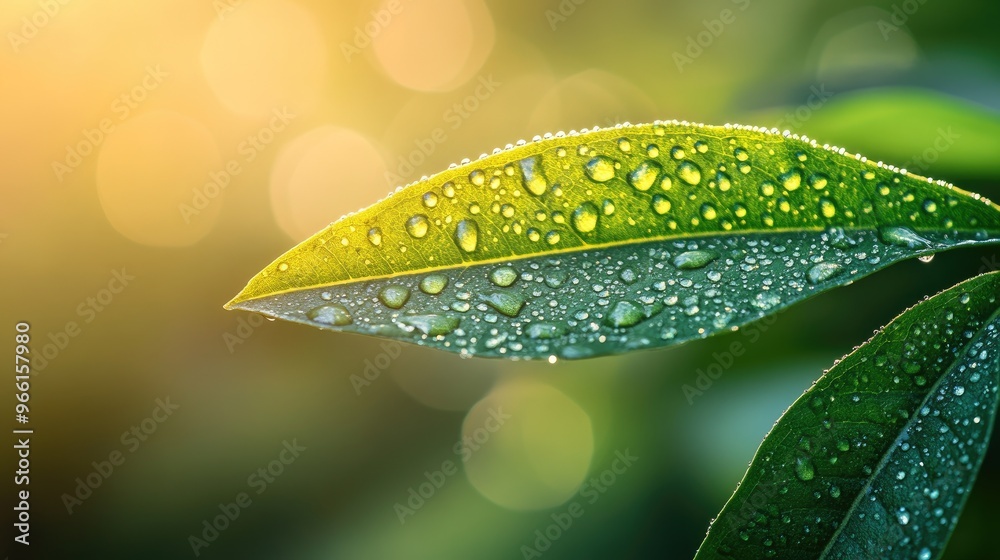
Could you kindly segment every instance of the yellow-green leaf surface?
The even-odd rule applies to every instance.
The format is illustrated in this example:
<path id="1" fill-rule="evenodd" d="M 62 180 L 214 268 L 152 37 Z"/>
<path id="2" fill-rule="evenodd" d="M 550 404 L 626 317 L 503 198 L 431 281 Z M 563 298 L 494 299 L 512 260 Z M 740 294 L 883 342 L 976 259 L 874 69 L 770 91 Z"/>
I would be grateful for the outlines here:
<path id="1" fill-rule="evenodd" d="M 976 195 L 803 138 L 755 128 L 664 122 L 545 136 L 465 163 L 400 189 L 367 209 L 338 220 L 268 265 L 226 306 L 329 329 L 388 337 L 470 355 L 533 358 L 556 356 L 578 358 L 663 346 L 735 328 L 829 288 L 845 284 L 900 260 L 958 246 L 1000 241 L 999 208 Z"/>

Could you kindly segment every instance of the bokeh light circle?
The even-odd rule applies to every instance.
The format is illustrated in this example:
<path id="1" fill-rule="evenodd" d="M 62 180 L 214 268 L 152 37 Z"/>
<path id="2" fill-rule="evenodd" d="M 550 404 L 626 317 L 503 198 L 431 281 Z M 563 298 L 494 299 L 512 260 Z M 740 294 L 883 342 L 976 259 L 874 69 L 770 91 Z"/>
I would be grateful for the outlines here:
<path id="1" fill-rule="evenodd" d="M 373 51 L 380 66 L 392 80 L 408 88 L 420 91 L 448 91 L 467 81 L 477 72 L 493 49 L 495 32 L 492 16 L 482 0 L 425 0 L 421 2 L 405 3 L 373 39 Z M 379 10 L 386 11 L 391 1 L 382 2 Z"/>
<path id="2" fill-rule="evenodd" d="M 172 111 L 160 110 L 136 116 L 118 125 L 104 140 L 97 163 L 96 182 L 100 203 L 108 221 L 119 233 L 138 243 L 154 246 L 185 246 L 195 244 L 212 229 L 220 212 L 225 191 L 234 179 L 226 173 L 216 140 L 202 123 L 190 117 Z"/>
<path id="3" fill-rule="evenodd" d="M 307 111 L 317 103 L 325 77 L 327 64 L 327 45 L 314 16 L 295 3 L 285 0 L 257 0 L 243 3 L 215 21 L 208 32 L 201 53 L 201 65 L 210 87 L 223 104 L 235 113 L 247 116 L 263 116 L 275 109 L 286 105 L 297 111 Z"/>
<path id="4" fill-rule="evenodd" d="M 499 385 L 469 411 L 463 424 L 462 435 L 466 476 L 473 487 L 485 497 L 498 505 L 515 510 L 531 510 L 555 507 L 567 501 L 575 494 L 586 477 L 593 454 L 594 446 L 590 417 L 576 402 L 554 387 L 522 378 Z"/>
<path id="5" fill-rule="evenodd" d="M 368 139 L 354 130 L 328 125 L 309 131 L 289 143 L 279 155 L 271 173 L 270 187 L 272 207 L 279 225 L 292 239 L 301 239 L 315 233 L 340 217 L 360 209 L 385 196 L 389 191 L 385 177 L 386 165 L 382 154 Z"/>

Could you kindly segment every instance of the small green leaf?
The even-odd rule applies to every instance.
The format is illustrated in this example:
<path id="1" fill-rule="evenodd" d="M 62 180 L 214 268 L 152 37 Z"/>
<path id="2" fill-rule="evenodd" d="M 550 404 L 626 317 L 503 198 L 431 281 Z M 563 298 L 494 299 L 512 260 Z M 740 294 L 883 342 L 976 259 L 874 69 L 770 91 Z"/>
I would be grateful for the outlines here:
<path id="1" fill-rule="evenodd" d="M 1000 241 L 1000 213 L 994 204 L 952 187 L 797 137 L 739 126 L 714 127 L 673 122 L 554 135 L 503 150 L 414 183 L 372 206 L 336 222 L 283 255 L 257 275 L 227 306 L 324 328 L 394 338 L 469 355 L 533 358 L 580 358 L 668 345 L 736 328 L 824 290 L 843 285 L 900 260 L 962 245 Z"/>
<path id="2" fill-rule="evenodd" d="M 790 407 L 763 441 L 739 487 L 712 526 L 696 558 L 700 559 L 908 558 L 926 560 L 940 556 L 956 524 L 986 451 L 997 410 L 1000 377 L 1000 272 L 973 278 L 911 308 L 834 366 Z"/>

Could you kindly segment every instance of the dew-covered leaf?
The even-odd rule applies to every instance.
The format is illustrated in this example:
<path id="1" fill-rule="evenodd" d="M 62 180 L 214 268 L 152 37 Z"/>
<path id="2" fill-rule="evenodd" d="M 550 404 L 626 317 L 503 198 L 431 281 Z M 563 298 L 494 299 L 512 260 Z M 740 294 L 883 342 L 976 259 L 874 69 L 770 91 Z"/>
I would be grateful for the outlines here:
<path id="1" fill-rule="evenodd" d="M 1000 377 L 1000 272 L 971 279 L 911 308 L 834 366 L 790 407 L 761 444 L 741 484 L 712 526 L 698 554 L 697 559 L 817 559 L 901 558 L 927 560 L 940 557 L 956 524 L 987 449 L 996 412 Z"/>
<path id="2" fill-rule="evenodd" d="M 269 264 L 227 306 L 323 328 L 389 337 L 470 355 L 533 358 L 579 358 L 668 345 L 736 328 L 819 292 L 845 284 L 897 261 L 958 246 L 1000 241 L 1000 213 L 995 205 L 941 182 L 935 182 L 804 139 L 746 127 L 717 127 L 671 122 L 554 135 L 513 146 L 413 183 L 366 209 L 337 221 Z"/>

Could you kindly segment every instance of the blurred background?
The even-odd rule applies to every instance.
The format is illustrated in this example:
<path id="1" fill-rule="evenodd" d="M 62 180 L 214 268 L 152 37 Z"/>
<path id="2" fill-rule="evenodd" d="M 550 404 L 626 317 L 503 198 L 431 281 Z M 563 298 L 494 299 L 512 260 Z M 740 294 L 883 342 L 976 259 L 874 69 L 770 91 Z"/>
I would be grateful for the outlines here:
<path id="1" fill-rule="evenodd" d="M 752 124 L 791 130 L 999 199 L 1000 195 L 1000 56 L 995 3 L 933 0 L 818 1 L 400 0 L 381 1 L 257 0 L 4 0 L 0 7 L 0 256 L 3 348 L 13 353 L 15 322 L 32 325 L 31 552 L 38 558 L 258 558 L 315 559 L 691 558 L 708 526 L 736 486 L 761 439 L 783 410 L 838 358 L 918 299 L 1000 264 L 1000 250 L 962 250 L 940 255 L 930 263 L 910 262 L 803 304 L 766 324 L 681 347 L 581 362 L 515 363 L 474 359 L 223 311 L 222 305 L 275 256 L 344 214 L 371 204 L 396 187 L 493 148 L 547 132 L 665 119 Z M 946 558 L 982 558 L 996 539 L 995 497 L 1000 491 L 1000 440 L 996 438 Z M 688 399 L 682 391 L 735 340 L 748 348 L 704 394 Z M 3 472 L 16 463 L 13 448 L 4 444 Z M 10 558 L 31 557 L 6 537 Z M 7 474 L 4 505 L 15 503 Z"/>

